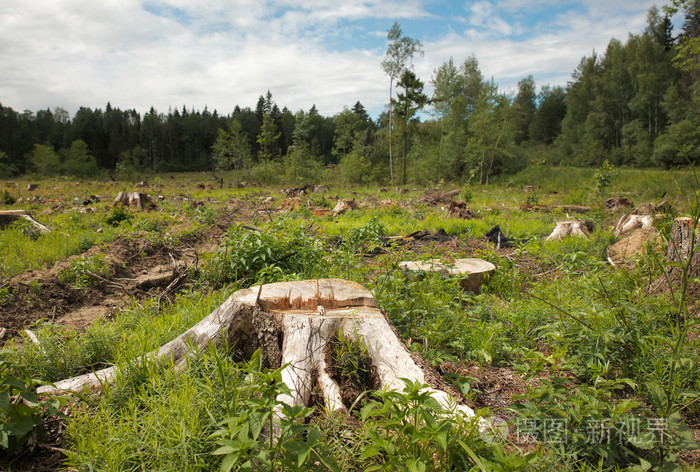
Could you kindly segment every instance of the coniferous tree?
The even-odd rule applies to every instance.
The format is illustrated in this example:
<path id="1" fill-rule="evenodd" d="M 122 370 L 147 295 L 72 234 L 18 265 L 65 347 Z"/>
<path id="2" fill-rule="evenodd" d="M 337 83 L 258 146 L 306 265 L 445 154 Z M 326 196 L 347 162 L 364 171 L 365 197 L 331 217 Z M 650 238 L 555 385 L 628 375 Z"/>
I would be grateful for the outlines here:
<path id="1" fill-rule="evenodd" d="M 405 70 L 396 86 L 400 88 L 404 91 L 397 93 L 396 108 L 396 112 L 398 127 L 402 135 L 403 147 L 402 158 L 403 156 L 403 184 L 407 184 L 407 164 L 408 142 L 408 131 L 409 125 L 416 115 L 428 102 L 428 98 L 423 92 L 424 83 L 410 70 Z"/>
<path id="2" fill-rule="evenodd" d="M 518 92 L 514 102 L 517 125 L 517 133 L 515 139 L 516 143 L 519 144 L 530 139 L 530 127 L 534 119 L 537 107 L 536 104 L 536 90 L 535 81 L 531 75 L 518 82 Z"/>

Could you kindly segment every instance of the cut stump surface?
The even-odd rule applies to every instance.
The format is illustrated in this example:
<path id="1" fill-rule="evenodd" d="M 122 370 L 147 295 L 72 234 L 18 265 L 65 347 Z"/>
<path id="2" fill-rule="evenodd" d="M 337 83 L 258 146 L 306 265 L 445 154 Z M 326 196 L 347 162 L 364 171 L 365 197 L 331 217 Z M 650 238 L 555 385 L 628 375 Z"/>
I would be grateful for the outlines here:
<path id="1" fill-rule="evenodd" d="M 472 258 L 464 258 L 462 259 L 457 259 L 450 263 L 439 259 L 435 259 L 426 261 L 404 261 L 399 263 L 399 267 L 407 271 L 420 272 L 437 272 L 446 275 L 458 275 L 463 276 L 459 283 L 464 290 L 479 293 L 480 288 L 486 277 L 495 272 L 495 266 L 491 263 L 482 259 Z"/>

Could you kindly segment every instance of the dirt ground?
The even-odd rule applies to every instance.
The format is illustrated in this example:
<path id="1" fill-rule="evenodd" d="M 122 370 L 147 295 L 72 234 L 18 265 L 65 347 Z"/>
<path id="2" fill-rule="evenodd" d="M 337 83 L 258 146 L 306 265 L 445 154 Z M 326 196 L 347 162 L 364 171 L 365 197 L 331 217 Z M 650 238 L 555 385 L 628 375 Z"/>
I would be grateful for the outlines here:
<path id="1" fill-rule="evenodd" d="M 2 326 L 7 330 L 4 340 L 9 339 L 39 320 L 54 322 L 82 330 L 97 318 L 108 316 L 118 308 L 130 302 L 131 298 L 142 299 L 149 297 L 167 298 L 187 284 L 187 268 L 196 268 L 200 253 L 216 245 L 216 235 L 201 232 L 188 237 L 174 247 L 151 243 L 137 233 L 88 250 L 83 254 L 71 257 L 54 265 L 51 269 L 26 272 L 10 280 L 8 285 L 11 293 L 11 300 L 2 307 Z M 84 288 L 77 288 L 60 280 L 58 275 L 61 270 L 69 267 L 72 261 L 81 257 L 89 257 L 99 253 L 104 255 L 111 268 L 111 275 L 107 278 L 96 275 L 91 279 L 94 284 Z"/>

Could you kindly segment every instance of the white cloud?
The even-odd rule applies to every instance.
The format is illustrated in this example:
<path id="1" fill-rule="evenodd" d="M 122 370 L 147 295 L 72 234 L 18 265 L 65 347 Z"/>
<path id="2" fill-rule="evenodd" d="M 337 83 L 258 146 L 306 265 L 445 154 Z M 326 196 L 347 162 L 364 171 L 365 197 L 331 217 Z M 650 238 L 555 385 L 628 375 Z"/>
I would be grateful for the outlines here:
<path id="1" fill-rule="evenodd" d="M 471 25 L 479 29 L 480 32 L 488 36 L 507 36 L 513 34 L 513 27 L 506 22 L 498 13 L 492 4 L 488 1 L 480 1 L 471 5 L 468 18 Z"/>
<path id="2" fill-rule="evenodd" d="M 388 81 L 379 66 L 384 53 L 386 30 L 394 20 L 433 20 L 438 3 L 428 0 L 412 0 L 408 2 L 372 0 L 265 0 L 152 0 L 145 2 L 137 0 L 3 0 L 0 19 L 0 102 L 19 110 L 63 106 L 73 113 L 79 106 L 102 107 L 109 101 L 117 107 L 147 111 L 152 105 L 164 112 L 170 106 L 202 109 L 205 105 L 226 115 L 237 105 L 254 107 L 259 95 L 270 89 L 276 102 L 293 110 L 308 109 L 315 103 L 321 113 L 331 115 L 359 100 L 373 113 L 379 112 L 387 101 Z M 479 60 L 485 78 L 493 77 L 506 89 L 528 74 L 548 78 L 537 83 L 564 83 L 582 56 L 595 49 L 602 52 L 612 36 L 625 40 L 628 31 L 642 31 L 647 7 L 639 6 L 638 0 L 589 0 L 585 4 L 586 15 L 546 18 L 550 29 L 527 31 L 522 21 L 508 23 L 506 19 L 532 11 L 545 12 L 555 1 L 482 0 L 464 5 L 465 24 L 456 17 L 445 18 L 440 39 L 424 42 L 426 57 L 416 59 L 416 71 L 428 83 L 433 70 L 452 56 L 458 63 L 474 52 Z M 354 46 L 354 35 L 362 34 L 367 50 Z M 349 43 L 342 51 L 328 45 L 348 38 Z M 516 33 L 530 38 L 517 41 L 509 37 Z"/>

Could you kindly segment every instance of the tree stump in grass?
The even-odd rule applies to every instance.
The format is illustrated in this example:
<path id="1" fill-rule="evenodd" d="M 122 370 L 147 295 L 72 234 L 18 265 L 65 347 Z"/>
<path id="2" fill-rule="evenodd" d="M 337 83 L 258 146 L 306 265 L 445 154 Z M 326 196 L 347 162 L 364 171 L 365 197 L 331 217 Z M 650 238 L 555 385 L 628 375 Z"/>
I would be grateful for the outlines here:
<path id="1" fill-rule="evenodd" d="M 689 217 L 680 217 L 673 220 L 669 242 L 666 254 L 666 261 L 673 263 L 665 268 L 665 274 L 655 281 L 652 285 L 651 291 L 663 291 L 673 289 L 682 285 L 683 267 L 688 266 L 687 277 L 689 281 L 687 289 L 690 294 L 695 296 L 700 294 L 700 285 L 693 282 L 690 279 L 700 277 L 700 234 L 695 234 L 697 220 Z"/>
<path id="2" fill-rule="evenodd" d="M 3 229 L 13 223 L 20 219 L 24 219 L 30 223 L 42 233 L 47 233 L 51 231 L 51 229 L 35 220 L 30 213 L 24 210 L 0 210 L 0 229 Z"/>
<path id="3" fill-rule="evenodd" d="M 393 329 L 387 317 L 376 305 L 372 294 L 359 284 L 342 279 L 321 279 L 315 280 L 267 284 L 237 291 L 208 316 L 184 333 L 147 356 L 152 359 L 170 359 L 177 365 L 185 360 L 191 346 L 202 348 L 210 344 L 223 345 L 227 340 L 244 354 L 260 349 L 266 366 L 276 368 L 286 364 L 281 377 L 292 393 L 280 395 L 278 400 L 290 405 L 308 404 L 313 393 L 319 391 L 329 412 L 344 409 L 340 385 L 332 378 L 328 355 L 329 343 L 341 332 L 347 338 L 364 345 L 376 372 L 379 388 L 401 390 L 406 386 L 403 379 L 428 384 L 429 373 L 416 363 Z M 100 389 L 104 383 L 112 383 L 118 372 L 117 366 L 57 382 L 54 387 L 41 387 L 39 393 L 58 393 L 68 391 L 80 391 L 85 388 Z M 440 404 L 454 413 L 474 417 L 472 409 L 455 401 L 447 392 L 430 387 L 431 394 Z M 481 429 L 486 427 L 482 420 Z"/>
<path id="4" fill-rule="evenodd" d="M 117 205 L 128 206 L 136 207 L 142 210 L 146 207 L 153 207 L 155 206 L 148 196 L 142 192 L 119 192 L 115 198 L 113 205 Z"/>
<path id="5" fill-rule="evenodd" d="M 475 293 L 479 293 L 482 283 L 495 271 L 495 266 L 491 263 L 481 259 L 471 258 L 455 259 L 454 262 L 448 262 L 436 259 L 425 261 L 404 261 L 399 263 L 399 267 L 407 271 L 420 272 L 435 272 L 447 275 L 456 275 L 461 276 L 460 283 L 461 287 L 466 291 L 470 291 Z"/>

